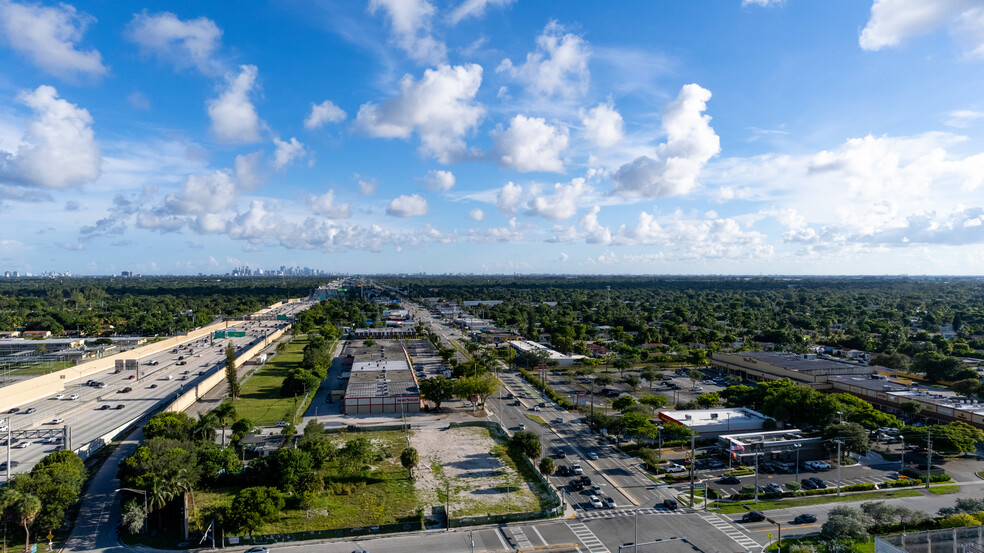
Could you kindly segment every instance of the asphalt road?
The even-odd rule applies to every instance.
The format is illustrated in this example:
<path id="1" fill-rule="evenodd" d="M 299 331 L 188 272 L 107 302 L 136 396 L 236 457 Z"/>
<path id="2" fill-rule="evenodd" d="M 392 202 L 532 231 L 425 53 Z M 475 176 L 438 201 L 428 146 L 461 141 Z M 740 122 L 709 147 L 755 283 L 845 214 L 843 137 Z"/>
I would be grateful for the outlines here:
<path id="1" fill-rule="evenodd" d="M 0 414 L 9 430 L 1 435 L 0 462 L 13 461 L 18 464 L 10 470 L 10 476 L 29 471 L 44 456 L 65 446 L 60 440 L 44 443 L 45 439 L 60 438 L 63 427 L 70 427 L 71 448 L 76 449 L 129 421 L 135 420 L 155 409 L 165 401 L 185 391 L 217 370 L 224 370 L 224 347 L 231 339 L 239 354 L 288 323 L 282 321 L 258 320 L 240 322 L 229 329 L 246 331 L 246 337 L 213 340 L 209 337 L 186 341 L 176 354 L 172 350 L 142 357 L 139 348 L 131 351 L 140 363 L 139 377 L 132 371 L 124 371 L 118 374 L 112 369 L 85 378 L 105 383 L 105 387 L 86 386 L 81 377 L 67 383 L 60 399 L 55 396 L 42 398 L 20 407 L 18 412 Z M 310 306 L 310 301 L 276 306 L 272 313 L 291 315 Z M 6 470 L 0 472 L 0 481 L 6 480 L 8 476 Z M 74 393 L 78 399 L 69 399 Z"/>

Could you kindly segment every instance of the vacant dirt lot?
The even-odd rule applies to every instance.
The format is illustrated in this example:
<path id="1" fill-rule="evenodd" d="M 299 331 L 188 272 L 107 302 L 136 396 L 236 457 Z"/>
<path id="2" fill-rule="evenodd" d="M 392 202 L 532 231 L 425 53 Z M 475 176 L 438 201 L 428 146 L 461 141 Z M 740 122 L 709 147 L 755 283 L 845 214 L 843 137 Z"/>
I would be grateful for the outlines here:
<path id="1" fill-rule="evenodd" d="M 420 453 L 420 462 L 415 483 L 419 501 L 427 505 L 443 505 L 449 491 L 451 516 L 455 518 L 465 516 L 536 511 L 540 509 L 540 502 L 535 491 L 514 468 L 509 465 L 502 447 L 496 448 L 496 442 L 486 429 L 477 427 L 457 428 L 425 428 L 415 431 L 411 438 L 411 444 Z M 494 449 L 503 450 L 502 457 L 493 453 Z"/>

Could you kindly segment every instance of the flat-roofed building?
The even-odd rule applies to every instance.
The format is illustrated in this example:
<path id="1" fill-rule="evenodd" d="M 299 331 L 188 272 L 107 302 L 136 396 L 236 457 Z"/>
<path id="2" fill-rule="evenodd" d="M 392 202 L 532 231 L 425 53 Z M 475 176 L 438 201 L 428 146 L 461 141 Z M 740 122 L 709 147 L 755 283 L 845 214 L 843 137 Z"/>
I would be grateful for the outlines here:
<path id="1" fill-rule="evenodd" d="M 586 358 L 581 355 L 565 355 L 541 344 L 528 340 L 514 340 L 508 342 L 508 346 L 512 347 L 521 353 L 538 352 L 545 352 L 549 360 L 556 361 L 559 366 L 571 366 L 577 361 Z"/>
<path id="2" fill-rule="evenodd" d="M 829 458 L 830 454 L 820 437 L 805 437 L 800 429 L 787 429 L 789 430 L 730 434 L 721 435 L 718 439 L 719 452 L 723 456 L 730 456 L 734 459 L 740 460 L 743 464 L 750 465 L 754 463 L 754 456 L 760 453 L 759 462 L 777 462 L 789 463 L 797 461 L 797 454 L 799 462 Z"/>
<path id="3" fill-rule="evenodd" d="M 767 425 L 775 429 L 775 420 L 753 410 L 745 408 L 722 408 L 718 409 L 682 410 L 660 410 L 658 417 L 661 421 L 680 424 L 697 432 L 698 436 L 705 437 L 715 437 L 726 434 L 746 432 L 763 430 Z"/>
<path id="4" fill-rule="evenodd" d="M 421 397 L 417 379 L 406 351 L 399 342 L 385 342 L 367 346 L 350 346 L 349 351 L 352 361 L 351 366 L 347 373 L 348 380 L 343 400 L 343 412 L 348 415 L 364 414 L 413 413 L 419 412 L 421 408 Z M 343 361 L 343 373 L 348 361 Z"/>
<path id="5" fill-rule="evenodd" d="M 829 377 L 842 375 L 853 376 L 865 376 L 873 373 L 874 369 L 869 366 L 822 358 L 814 354 L 800 354 L 781 352 L 741 352 L 737 353 L 714 353 L 709 362 L 712 367 L 724 373 L 738 376 L 745 380 L 760 381 L 778 380 L 786 377 L 797 384 L 824 391 L 830 390 L 832 386 L 828 381 Z"/>
<path id="6" fill-rule="evenodd" d="M 899 415 L 903 414 L 902 405 L 907 402 L 919 403 L 920 409 L 919 416 L 941 423 L 960 421 L 984 430 L 984 404 L 977 399 L 965 397 L 949 390 L 930 386 L 903 379 L 892 379 L 879 376 L 875 378 L 850 376 L 836 376 L 830 378 L 831 391 L 837 393 L 848 393 L 865 400 L 882 410 Z"/>

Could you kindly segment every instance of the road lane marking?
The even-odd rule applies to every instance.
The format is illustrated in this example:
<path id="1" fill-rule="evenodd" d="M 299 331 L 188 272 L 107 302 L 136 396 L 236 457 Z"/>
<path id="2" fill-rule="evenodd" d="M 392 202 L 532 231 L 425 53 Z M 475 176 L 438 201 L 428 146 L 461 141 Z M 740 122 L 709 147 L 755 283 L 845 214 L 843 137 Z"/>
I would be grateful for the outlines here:
<path id="1" fill-rule="evenodd" d="M 700 517 L 740 545 L 747 549 L 763 547 L 745 534 L 736 528 L 729 522 L 714 514 L 701 514 Z"/>
<path id="2" fill-rule="evenodd" d="M 548 542 L 544 539 L 542 535 L 539 531 L 536 526 L 532 526 L 531 528 L 533 531 L 537 536 L 539 538 L 543 545 L 548 545 Z"/>
<path id="3" fill-rule="evenodd" d="M 578 522 L 568 522 L 566 524 L 569 528 L 581 542 L 584 546 L 588 548 L 589 553 L 611 553 L 610 551 L 584 523 Z"/>
<path id="4" fill-rule="evenodd" d="M 504 528 L 499 527 L 501 528 L 496 529 L 495 534 L 498 538 L 504 550 L 505 549 L 509 549 L 509 547 L 503 536 Z"/>

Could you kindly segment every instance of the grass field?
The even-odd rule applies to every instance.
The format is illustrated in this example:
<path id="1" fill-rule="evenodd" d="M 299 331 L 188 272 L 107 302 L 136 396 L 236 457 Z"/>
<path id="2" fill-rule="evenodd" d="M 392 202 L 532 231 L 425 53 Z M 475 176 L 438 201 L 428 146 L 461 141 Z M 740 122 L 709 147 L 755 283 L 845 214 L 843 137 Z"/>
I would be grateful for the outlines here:
<path id="1" fill-rule="evenodd" d="M 234 403 L 238 417 L 251 419 L 257 426 L 268 426 L 282 420 L 293 422 L 293 416 L 302 398 L 284 397 L 280 395 L 281 385 L 290 370 L 298 366 L 303 357 L 302 349 L 308 342 L 307 337 L 298 337 L 288 344 L 284 350 L 276 355 L 242 384 L 240 398 Z"/>
<path id="2" fill-rule="evenodd" d="M 929 490 L 931 493 L 939 495 L 955 493 L 959 492 L 961 488 L 959 485 L 954 484 L 952 485 L 931 486 Z"/>
<path id="3" fill-rule="evenodd" d="M 833 495 L 827 495 L 781 500 L 760 500 L 757 505 L 752 502 L 745 502 L 734 504 L 721 505 L 717 512 L 727 514 L 743 513 L 755 509 L 760 511 L 789 508 L 836 502 L 857 501 L 865 501 L 904 497 L 917 497 L 922 495 L 920 491 L 909 489 L 900 489 L 896 490 L 879 491 L 867 493 L 837 496 Z"/>
<path id="4" fill-rule="evenodd" d="M 29 366 L 10 370 L 12 375 L 30 375 L 32 376 L 46 374 L 57 371 L 76 366 L 73 361 L 54 361 L 50 362 L 37 363 Z"/>

